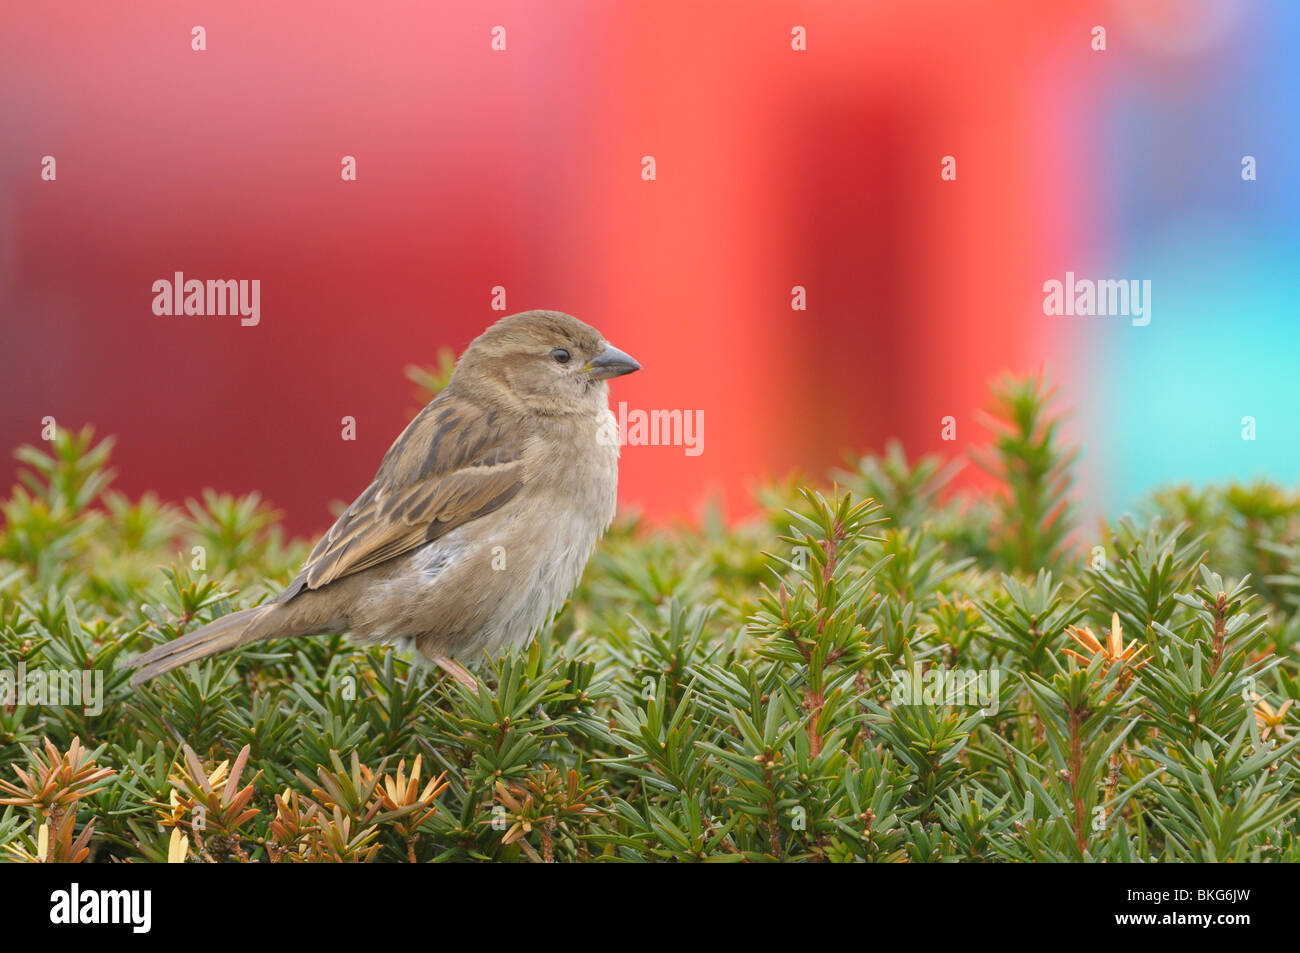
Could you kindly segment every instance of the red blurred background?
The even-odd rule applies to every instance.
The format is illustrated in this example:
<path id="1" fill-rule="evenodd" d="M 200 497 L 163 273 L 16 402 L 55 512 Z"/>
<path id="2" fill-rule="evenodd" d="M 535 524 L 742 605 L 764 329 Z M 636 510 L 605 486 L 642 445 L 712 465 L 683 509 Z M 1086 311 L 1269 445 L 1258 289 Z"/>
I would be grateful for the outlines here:
<path id="1" fill-rule="evenodd" d="M 433 363 L 440 345 L 460 350 L 493 319 L 491 287 L 507 288 L 508 313 L 538 307 L 565 310 L 595 325 L 646 369 L 611 386 L 615 405 L 704 411 L 704 454 L 688 457 L 681 447 L 626 447 L 620 497 L 659 518 L 691 514 L 708 495 L 722 492 L 732 515 L 745 512 L 752 479 L 796 467 L 814 474 L 896 435 L 913 451 L 958 450 L 982 435 L 972 420 L 995 370 L 1035 370 L 1051 353 L 1042 335 L 1041 285 L 1068 230 L 1086 235 L 1090 221 L 1068 209 L 1071 125 L 1051 107 L 1092 64 L 1086 38 L 1093 5 L 923 3 L 506 2 L 469 5 L 319 3 L 305 9 L 235 1 L 211 6 L 140 3 L 9 5 L 0 39 L 4 139 L 0 146 L 1 475 L 12 478 L 11 447 L 39 439 L 41 417 L 117 435 L 117 488 L 181 499 L 209 486 L 232 492 L 260 491 L 284 511 L 292 531 L 307 534 L 330 523 L 327 503 L 361 491 L 413 405 L 404 366 Z M 178 270 L 188 277 L 261 279 L 261 325 L 242 328 L 237 318 L 155 317 L 151 283 Z M 940 443 L 940 418 L 958 418 L 957 446 Z M 941 156 L 957 156 L 958 181 L 940 181 Z M 57 181 L 40 181 L 41 156 L 57 157 Z M 341 156 L 356 156 L 358 181 L 340 180 Z M 807 287 L 808 311 L 791 311 L 792 286 Z M 357 441 L 340 440 L 342 416 L 358 419 Z M 792 26 L 807 27 L 807 52 L 791 50 Z M 656 157 L 657 181 L 641 180 L 641 156 Z M 489 48 L 494 25 L 506 26 L 507 51 Z M 193 25 L 206 28 L 207 51 L 191 51 Z"/>

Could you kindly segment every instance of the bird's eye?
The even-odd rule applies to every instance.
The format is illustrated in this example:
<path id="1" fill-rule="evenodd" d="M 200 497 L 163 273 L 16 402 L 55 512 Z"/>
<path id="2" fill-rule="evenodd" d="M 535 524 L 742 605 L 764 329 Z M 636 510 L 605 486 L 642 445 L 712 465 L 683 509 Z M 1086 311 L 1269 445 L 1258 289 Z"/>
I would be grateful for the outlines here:
<path id="1" fill-rule="evenodd" d="M 550 355 L 557 363 L 566 364 L 570 361 L 570 355 L 569 351 L 563 348 L 558 347 L 551 350 Z"/>

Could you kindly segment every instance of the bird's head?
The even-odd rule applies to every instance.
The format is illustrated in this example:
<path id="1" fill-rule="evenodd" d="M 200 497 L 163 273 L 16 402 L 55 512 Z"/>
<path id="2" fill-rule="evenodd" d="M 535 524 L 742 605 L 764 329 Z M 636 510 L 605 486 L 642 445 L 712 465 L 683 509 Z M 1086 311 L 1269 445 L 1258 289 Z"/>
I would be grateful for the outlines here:
<path id="1" fill-rule="evenodd" d="M 459 387 L 483 388 L 539 414 L 590 413 L 608 407 L 606 380 L 640 370 L 640 364 L 629 355 L 608 344 L 597 330 L 569 315 L 554 311 L 527 311 L 504 318 L 487 329 L 465 350 L 452 381 Z"/>

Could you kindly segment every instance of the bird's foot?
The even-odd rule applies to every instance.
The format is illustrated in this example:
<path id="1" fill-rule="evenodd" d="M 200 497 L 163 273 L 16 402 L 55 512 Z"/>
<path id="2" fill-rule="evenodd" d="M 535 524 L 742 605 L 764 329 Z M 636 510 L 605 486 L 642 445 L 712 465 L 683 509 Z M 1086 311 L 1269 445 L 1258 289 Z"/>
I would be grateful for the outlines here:
<path id="1" fill-rule="evenodd" d="M 439 656 L 434 659 L 435 663 L 447 673 L 469 689 L 474 694 L 478 694 L 478 683 L 472 675 L 454 659 L 448 656 Z"/>

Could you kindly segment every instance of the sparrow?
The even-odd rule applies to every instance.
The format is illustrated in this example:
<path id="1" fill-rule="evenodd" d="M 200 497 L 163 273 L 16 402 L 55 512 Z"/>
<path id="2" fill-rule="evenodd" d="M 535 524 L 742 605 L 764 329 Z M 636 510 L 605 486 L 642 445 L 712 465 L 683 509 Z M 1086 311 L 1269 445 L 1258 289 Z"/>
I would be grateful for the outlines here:
<path id="1" fill-rule="evenodd" d="M 345 632 L 364 643 L 393 642 L 413 649 L 475 691 L 476 681 L 457 659 L 473 660 L 527 643 L 567 599 L 615 512 L 618 452 L 617 425 L 608 405 L 608 380 L 641 369 L 636 359 L 608 344 L 596 329 L 563 312 L 536 310 L 503 317 L 468 345 L 446 386 L 399 435 L 383 459 L 374 480 L 341 515 L 314 548 L 298 576 L 271 602 L 227 615 L 177 639 L 156 646 L 133 660 L 133 687 L 190 662 L 262 640 Z"/>

